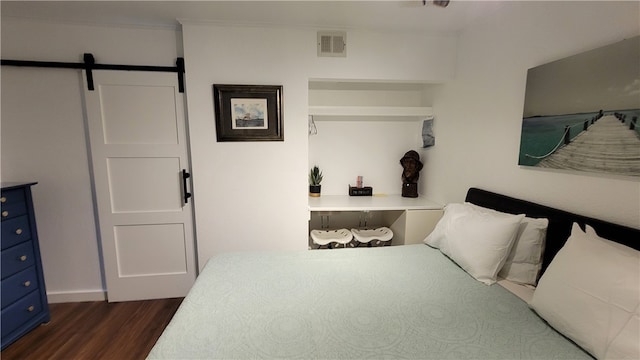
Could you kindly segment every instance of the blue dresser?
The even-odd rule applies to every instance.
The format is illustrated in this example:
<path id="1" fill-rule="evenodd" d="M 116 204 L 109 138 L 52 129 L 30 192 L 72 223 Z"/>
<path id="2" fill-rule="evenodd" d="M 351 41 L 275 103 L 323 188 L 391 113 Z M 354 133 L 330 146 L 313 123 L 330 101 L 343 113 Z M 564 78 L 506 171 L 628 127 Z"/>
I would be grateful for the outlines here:
<path id="1" fill-rule="evenodd" d="M 48 322 L 50 318 L 40 254 L 31 190 L 31 186 L 37 183 L 2 183 L 0 202 L 1 208 L 1 257 L 0 261 L 1 271 L 1 311 L 0 316 L 1 338 L 1 348 L 4 349 L 13 342 L 42 323 Z"/>

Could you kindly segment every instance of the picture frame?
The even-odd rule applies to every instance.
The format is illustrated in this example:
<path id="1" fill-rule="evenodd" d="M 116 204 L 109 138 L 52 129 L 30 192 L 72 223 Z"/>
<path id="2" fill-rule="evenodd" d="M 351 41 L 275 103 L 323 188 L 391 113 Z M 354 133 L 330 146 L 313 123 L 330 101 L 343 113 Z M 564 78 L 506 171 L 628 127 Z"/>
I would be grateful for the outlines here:
<path id="1" fill-rule="evenodd" d="M 280 85 L 243 85 L 213 84 L 213 91 L 217 142 L 240 141 L 283 141 L 282 92 L 284 88 Z"/>

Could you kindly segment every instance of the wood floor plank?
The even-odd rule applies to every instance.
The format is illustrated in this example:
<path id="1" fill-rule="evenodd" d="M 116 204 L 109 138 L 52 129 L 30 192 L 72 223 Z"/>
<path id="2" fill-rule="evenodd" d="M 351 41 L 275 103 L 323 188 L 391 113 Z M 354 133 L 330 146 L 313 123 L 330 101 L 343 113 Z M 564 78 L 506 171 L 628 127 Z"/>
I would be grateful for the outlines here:
<path id="1" fill-rule="evenodd" d="M 2 351 L 0 355 L 2 360 L 41 359 L 112 359 L 133 360 L 145 358 L 172 317 L 182 300 L 182 298 L 114 303 L 96 302 L 50 304 L 51 320 L 48 324 L 40 326 Z"/>

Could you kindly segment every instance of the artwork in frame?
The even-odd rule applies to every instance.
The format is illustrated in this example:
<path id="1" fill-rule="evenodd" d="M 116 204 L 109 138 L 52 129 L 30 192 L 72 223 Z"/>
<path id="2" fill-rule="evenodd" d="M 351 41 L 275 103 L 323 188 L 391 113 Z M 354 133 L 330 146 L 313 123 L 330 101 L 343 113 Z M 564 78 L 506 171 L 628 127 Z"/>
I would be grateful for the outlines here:
<path id="1" fill-rule="evenodd" d="M 536 167 L 640 177 L 640 128 L 638 122 L 640 115 L 640 35 L 616 43 L 528 69 L 525 96 L 519 157 L 519 165 Z"/>
<path id="2" fill-rule="evenodd" d="M 279 85 L 238 85 L 214 84 L 213 88 L 217 141 L 221 142 L 234 141 L 283 141 L 282 94 L 283 87 Z"/>

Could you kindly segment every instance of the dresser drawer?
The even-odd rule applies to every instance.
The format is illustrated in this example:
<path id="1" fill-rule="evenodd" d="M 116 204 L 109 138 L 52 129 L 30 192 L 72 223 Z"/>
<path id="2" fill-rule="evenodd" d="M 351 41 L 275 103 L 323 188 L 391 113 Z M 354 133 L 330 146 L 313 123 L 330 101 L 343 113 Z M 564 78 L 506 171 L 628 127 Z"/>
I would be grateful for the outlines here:
<path id="1" fill-rule="evenodd" d="M 2 251 L 1 258 L 1 270 L 2 278 L 5 278 L 27 268 L 28 267 L 34 265 L 35 261 L 33 245 L 31 241 L 29 241 Z"/>
<path id="2" fill-rule="evenodd" d="M 40 293 L 36 291 L 31 293 L 25 297 L 4 309 L 0 312 L 1 336 L 3 337 L 17 329 L 22 325 L 42 312 L 43 308 L 41 302 Z"/>
<path id="3" fill-rule="evenodd" d="M 24 203 L 25 201 L 24 189 L 20 189 L 8 190 L 2 190 L 0 197 L 0 204 L 3 210 L 5 207 L 5 205 L 9 205 L 17 203 Z"/>
<path id="4" fill-rule="evenodd" d="M 31 237 L 31 232 L 27 215 L 23 215 L 9 220 L 3 221 L 1 227 L 1 235 L 0 242 L 2 251 L 19 243 L 29 240 Z"/>
<path id="5" fill-rule="evenodd" d="M 15 203 L 6 205 L 2 205 L 1 212 L 1 217 L 2 221 L 26 214 L 27 212 L 27 208 L 26 203 L 22 202 Z"/>
<path id="6" fill-rule="evenodd" d="M 31 292 L 38 289 L 38 280 L 35 265 L 28 268 L 1 281 L 1 307 L 4 308 Z"/>

